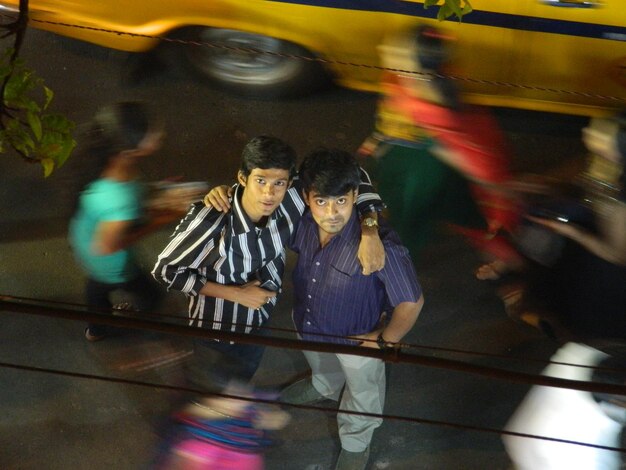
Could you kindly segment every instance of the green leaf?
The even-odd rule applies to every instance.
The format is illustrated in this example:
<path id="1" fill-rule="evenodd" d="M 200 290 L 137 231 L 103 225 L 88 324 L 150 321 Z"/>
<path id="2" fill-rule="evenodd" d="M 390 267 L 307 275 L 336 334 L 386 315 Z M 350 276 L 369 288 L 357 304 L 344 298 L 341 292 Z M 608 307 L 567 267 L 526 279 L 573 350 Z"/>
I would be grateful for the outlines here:
<path id="1" fill-rule="evenodd" d="M 27 113 L 27 120 L 34 135 L 37 141 L 40 141 L 42 137 L 42 125 L 39 116 L 31 111 Z"/>
<path id="2" fill-rule="evenodd" d="M 12 119 L 14 120 L 8 120 L 5 125 L 5 128 L 7 132 L 7 136 L 10 137 L 12 133 L 13 133 L 20 127 L 20 123 L 16 120 Z"/>
<path id="3" fill-rule="evenodd" d="M 4 80 L 5 77 L 10 73 L 12 69 L 11 69 L 10 65 L 3 65 L 1 66 L 0 67 L 0 79 Z"/>
<path id="4" fill-rule="evenodd" d="M 42 109 L 46 110 L 51 102 L 54 96 L 54 92 L 49 88 L 47 86 L 43 86 L 45 95 L 45 102 Z"/>
<path id="5" fill-rule="evenodd" d="M 67 160 L 71 154 L 76 145 L 76 140 L 69 138 L 65 138 L 56 156 L 56 164 L 59 169 Z"/>
<path id="6" fill-rule="evenodd" d="M 466 0 L 424 0 L 424 8 L 440 5 L 437 17 L 438 21 L 442 21 L 454 15 L 461 21 L 463 16 L 471 12 L 472 8 L 470 2 Z"/>
<path id="7" fill-rule="evenodd" d="M 11 146 L 23 153 L 25 155 L 30 155 L 31 150 L 35 148 L 35 143 L 30 135 L 23 126 L 22 128 L 17 121 L 13 120 L 7 122 L 6 133 L 7 140 Z"/>
<path id="8" fill-rule="evenodd" d="M 29 79 L 19 75 L 13 75 L 9 81 L 5 90 L 5 94 L 4 98 L 6 103 L 11 107 L 30 110 L 34 112 L 39 112 L 40 108 L 36 101 L 29 97 L 28 93 L 35 87 L 35 84 Z"/>
<path id="9" fill-rule="evenodd" d="M 462 9 L 460 5 L 460 0 L 448 0 L 446 3 L 447 5 L 453 13 L 454 14 L 460 19 L 462 18 Z"/>
<path id="10" fill-rule="evenodd" d="M 452 12 L 451 8 L 449 7 L 448 3 L 445 3 L 445 4 L 441 6 L 438 12 L 437 18 L 440 22 L 451 16 Z"/>
<path id="11" fill-rule="evenodd" d="M 63 116 L 58 114 L 48 114 L 41 117 L 43 127 L 46 129 L 53 130 L 58 132 L 67 133 L 71 132 L 74 129 L 75 125 L 74 123 Z"/>
<path id="12" fill-rule="evenodd" d="M 48 178 L 54 169 L 54 160 L 50 158 L 44 158 L 40 160 L 44 171 L 44 177 Z"/>
<path id="13" fill-rule="evenodd" d="M 71 132 L 61 132 L 54 130 L 45 130 L 41 142 L 40 148 L 38 154 L 42 157 L 48 156 L 54 159 L 59 168 L 67 159 L 76 145 L 76 141 L 72 137 Z"/>
<path id="14" fill-rule="evenodd" d="M 23 140 L 15 136 L 10 136 L 8 140 L 11 146 L 26 156 L 30 156 L 30 152 L 28 148 Z"/>
<path id="15" fill-rule="evenodd" d="M 12 50 L 6 48 L 0 55 L 0 80 L 7 79 L 4 95 L 0 98 L 6 107 L 10 108 L 10 114 L 6 113 L 0 116 L 0 154 L 12 148 L 29 159 L 35 159 L 41 162 L 45 178 L 67 161 L 77 143 L 71 135 L 76 125 L 61 114 L 41 114 L 50 106 L 54 96 L 53 91 L 44 84 L 44 80 L 26 67 L 21 59 L 12 60 Z"/>

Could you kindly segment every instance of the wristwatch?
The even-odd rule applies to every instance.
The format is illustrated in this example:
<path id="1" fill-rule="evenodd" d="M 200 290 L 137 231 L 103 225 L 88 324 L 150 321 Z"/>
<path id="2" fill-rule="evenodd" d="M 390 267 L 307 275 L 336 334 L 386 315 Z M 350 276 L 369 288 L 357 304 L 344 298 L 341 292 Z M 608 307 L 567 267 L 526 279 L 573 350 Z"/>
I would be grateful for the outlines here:
<path id="1" fill-rule="evenodd" d="M 366 217 L 368 218 L 363 219 L 361 223 L 363 226 L 370 227 L 379 227 L 379 225 L 377 219 L 370 217 Z"/>
<path id="2" fill-rule="evenodd" d="M 378 344 L 379 349 L 384 350 L 386 350 L 393 349 L 393 345 L 389 345 L 391 344 L 385 340 L 383 336 L 383 332 L 381 332 L 378 336 L 376 340 L 377 346 Z"/>

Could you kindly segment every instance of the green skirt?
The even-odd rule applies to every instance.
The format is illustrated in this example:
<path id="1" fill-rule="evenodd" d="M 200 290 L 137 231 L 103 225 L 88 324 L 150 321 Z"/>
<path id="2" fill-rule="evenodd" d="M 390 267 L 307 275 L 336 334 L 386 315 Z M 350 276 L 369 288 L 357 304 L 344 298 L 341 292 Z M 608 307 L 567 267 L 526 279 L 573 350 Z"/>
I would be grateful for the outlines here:
<path id="1" fill-rule="evenodd" d="M 431 154 L 428 145 L 417 148 L 387 144 L 384 153 L 379 158 L 364 157 L 360 163 L 370 175 L 380 195 L 387 206 L 387 218 L 411 253 L 414 261 L 418 260 L 420 252 L 440 231 L 444 222 L 470 227 L 485 227 L 486 225 L 472 197 L 467 180 L 463 176 Z"/>

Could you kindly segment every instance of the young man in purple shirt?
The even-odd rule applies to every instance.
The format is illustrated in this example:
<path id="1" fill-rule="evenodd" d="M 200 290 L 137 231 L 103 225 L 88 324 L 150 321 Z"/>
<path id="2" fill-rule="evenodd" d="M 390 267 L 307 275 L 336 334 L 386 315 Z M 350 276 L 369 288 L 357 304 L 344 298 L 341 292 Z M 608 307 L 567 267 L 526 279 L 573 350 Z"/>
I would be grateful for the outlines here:
<path id="1" fill-rule="evenodd" d="M 423 297 L 408 250 L 401 243 L 397 234 L 382 224 L 379 233 L 385 249 L 385 267 L 370 275 L 363 275 L 356 255 L 362 228 L 354 208 L 359 182 L 359 168 L 354 158 L 346 152 L 326 149 L 314 152 L 305 159 L 300 168 L 304 199 L 311 210 L 303 215 L 289 247 L 300 255 L 293 273 L 293 281 L 295 293 L 293 319 L 300 338 L 307 340 L 359 345 L 363 347 L 384 348 L 401 340 L 414 324 L 423 305 Z M 285 389 L 281 395 L 282 402 L 297 404 L 310 403 L 325 398 L 337 400 L 345 384 L 339 409 L 381 414 L 383 410 L 385 389 L 385 366 L 382 360 L 361 356 L 303 351 L 312 371 L 312 377 L 295 383 Z M 342 448 L 336 470 L 365 468 L 369 455 L 369 446 L 374 430 L 382 423 L 382 419 L 339 413 L 337 417 Z M 383 312 L 390 318 L 386 325 L 381 321 Z"/>

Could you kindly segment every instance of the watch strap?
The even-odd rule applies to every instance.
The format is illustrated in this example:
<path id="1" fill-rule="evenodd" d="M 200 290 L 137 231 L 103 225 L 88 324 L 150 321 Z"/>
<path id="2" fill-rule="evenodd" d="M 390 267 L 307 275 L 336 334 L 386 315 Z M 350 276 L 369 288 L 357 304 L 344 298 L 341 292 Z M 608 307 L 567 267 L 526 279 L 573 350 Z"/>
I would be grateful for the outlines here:
<path id="1" fill-rule="evenodd" d="M 383 332 L 381 332 L 378 336 L 376 340 L 376 342 L 379 348 L 383 350 L 392 348 L 393 347 L 388 345 L 390 344 L 385 340 L 383 336 Z"/>

